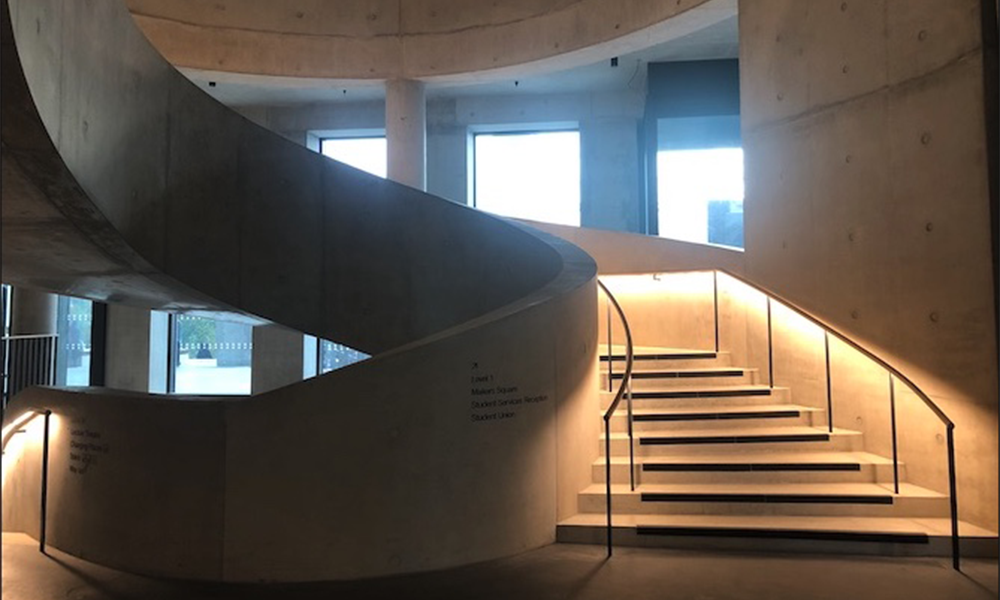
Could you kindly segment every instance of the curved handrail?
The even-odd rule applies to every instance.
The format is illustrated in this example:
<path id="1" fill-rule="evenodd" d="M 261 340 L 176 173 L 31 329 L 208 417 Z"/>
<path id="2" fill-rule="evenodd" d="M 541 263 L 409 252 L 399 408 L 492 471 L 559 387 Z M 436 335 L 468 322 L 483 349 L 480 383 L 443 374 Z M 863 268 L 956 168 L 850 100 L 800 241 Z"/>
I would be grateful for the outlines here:
<path id="1" fill-rule="evenodd" d="M 960 540 L 958 527 L 957 482 L 955 459 L 954 423 L 935 402 L 904 374 L 880 357 L 855 341 L 826 321 L 775 292 L 761 285 L 721 268 L 708 270 L 723 274 L 763 294 L 770 299 L 774 299 L 834 336 L 884 369 L 889 373 L 891 383 L 893 378 L 900 380 L 936 415 L 946 428 L 947 442 L 951 532 L 953 568 L 960 571 Z"/>
<path id="2" fill-rule="evenodd" d="M 719 268 L 715 270 L 740 282 L 780 302 L 800 315 L 832 334 L 840 340 L 861 353 L 907 385 L 935 414 L 947 427 L 954 428 L 954 423 L 920 388 L 902 373 L 883 359 L 850 338 L 835 327 L 824 320 L 777 293 L 761 285 L 757 284 L 724 269 Z"/>
<path id="3" fill-rule="evenodd" d="M 625 313 L 614 296 L 606 286 L 598 279 L 598 286 L 602 290 L 616 310 L 623 325 L 626 340 L 625 351 L 626 366 L 622 381 L 615 396 L 603 417 L 605 425 L 605 464 L 606 486 L 607 538 L 608 556 L 612 555 L 612 505 L 611 482 L 610 421 L 626 393 L 630 389 L 633 364 L 633 345 L 631 331 Z M 630 478 L 634 473 L 634 467 L 632 453 L 632 445 L 631 396 L 629 396 L 629 417 L 628 430 L 630 449 Z M 608 360 L 610 365 L 614 359 L 609 350 Z"/>

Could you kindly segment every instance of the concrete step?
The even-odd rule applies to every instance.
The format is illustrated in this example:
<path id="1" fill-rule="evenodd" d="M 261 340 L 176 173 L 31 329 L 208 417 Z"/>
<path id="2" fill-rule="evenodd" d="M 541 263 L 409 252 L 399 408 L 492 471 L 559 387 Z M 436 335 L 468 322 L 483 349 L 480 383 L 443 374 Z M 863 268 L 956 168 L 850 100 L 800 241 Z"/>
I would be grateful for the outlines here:
<path id="1" fill-rule="evenodd" d="M 641 484 L 632 492 L 628 485 L 612 484 L 612 509 L 615 514 L 648 514 L 774 515 L 793 516 L 818 515 L 834 516 L 943 517 L 949 514 L 948 496 L 907 483 L 900 484 L 900 494 L 894 494 L 891 485 L 868 483 L 795 483 L 761 484 L 717 483 L 713 484 Z M 580 493 L 578 506 L 581 513 L 599 513 L 606 511 L 604 484 L 593 484 Z"/>
<path id="2" fill-rule="evenodd" d="M 786 426 L 791 425 L 819 427 L 826 424 L 825 412 L 815 408 L 788 404 L 779 405 L 756 405 L 744 406 L 667 408 L 661 409 L 633 408 L 633 431 L 640 432 L 670 430 L 701 429 L 708 427 L 737 427 L 744 428 Z M 628 413 L 626 408 L 620 408 L 612 417 L 612 431 L 622 432 L 627 431 L 628 421 Z"/>
<path id="3" fill-rule="evenodd" d="M 770 405 L 790 402 L 791 396 L 789 388 L 757 385 L 743 385 L 739 386 L 728 386 L 680 387 L 668 390 L 632 390 L 633 407 L 653 409 L 673 408 L 736 407 L 756 404 L 761 405 Z M 615 392 L 600 391 L 601 410 L 606 410 L 614 398 Z"/>
<path id="4" fill-rule="evenodd" d="M 866 452 L 848 452 L 792 453 L 762 452 L 745 454 L 673 456 L 639 458 L 635 464 L 637 481 L 643 484 L 705 483 L 891 483 L 893 478 L 892 460 Z M 629 461 L 627 456 L 611 458 L 612 483 L 629 483 Z M 605 482 L 605 462 L 602 457 L 592 464 L 593 483 Z M 905 463 L 899 465 L 901 481 L 906 479 Z"/>
<path id="5" fill-rule="evenodd" d="M 636 391 L 673 389 L 678 387 L 705 386 L 715 387 L 726 386 L 755 385 L 758 373 L 756 369 L 732 367 L 716 367 L 661 369 L 648 369 L 644 364 L 637 364 L 632 373 L 632 389 Z M 613 372 L 611 377 L 612 389 L 616 390 L 624 376 L 624 371 Z M 608 390 L 608 374 L 606 368 L 601 375 L 602 389 Z"/>
<path id="6" fill-rule="evenodd" d="M 633 370 L 648 370 L 723 367 L 731 366 L 731 355 L 727 352 L 722 351 L 651 347 L 633 347 Z M 623 372 L 625 365 L 625 348 L 620 346 L 612 346 L 612 372 Z M 598 349 L 601 372 L 606 373 L 608 368 L 607 347 L 599 344 Z"/>
<path id="7" fill-rule="evenodd" d="M 738 454 L 746 452 L 786 452 L 861 451 L 862 436 L 859 432 L 835 428 L 832 433 L 825 428 L 790 426 L 786 427 L 724 428 L 681 430 L 665 430 L 637 432 L 633 437 L 634 451 L 637 456 L 647 457 L 658 456 L 680 456 L 698 454 Z M 611 433 L 611 456 L 628 456 L 629 441 L 626 433 Z M 604 433 L 600 439 L 600 455 L 604 456 Z"/>
<path id="8" fill-rule="evenodd" d="M 874 517 L 770 516 L 738 515 L 729 516 L 709 515 L 617 515 L 613 516 L 612 542 L 617 546 L 636 546 L 712 550 L 836 553 L 900 556 L 949 556 L 951 551 L 951 524 L 949 519 Z M 568 543 L 606 544 L 606 520 L 604 514 L 577 514 L 560 522 L 557 527 L 557 542 Z M 997 534 L 965 522 L 959 522 L 962 556 L 995 558 L 997 553 Z"/>

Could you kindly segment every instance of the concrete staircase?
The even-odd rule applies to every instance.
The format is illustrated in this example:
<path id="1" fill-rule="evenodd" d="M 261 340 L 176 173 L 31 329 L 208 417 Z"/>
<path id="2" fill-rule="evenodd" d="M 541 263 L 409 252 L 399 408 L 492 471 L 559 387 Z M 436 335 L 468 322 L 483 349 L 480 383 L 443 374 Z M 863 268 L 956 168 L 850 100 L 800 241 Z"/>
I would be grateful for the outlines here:
<path id="1" fill-rule="evenodd" d="M 899 464 L 900 487 L 895 493 L 892 459 L 866 452 L 862 432 L 829 427 L 825 410 L 795 404 L 794 390 L 766 385 L 756 370 L 732 365 L 728 353 L 654 348 L 636 348 L 633 379 L 635 490 L 630 489 L 627 410 L 623 400 L 611 422 L 611 456 L 606 458 L 603 432 L 600 440 L 601 456 L 593 465 L 593 484 L 578 493 L 579 514 L 558 524 L 557 539 L 562 542 L 606 543 L 606 459 L 611 463 L 614 544 L 625 545 L 923 555 L 948 555 L 950 542 L 949 499 L 943 494 L 905 482 L 906 464 Z M 600 420 L 618 388 L 624 368 L 624 349 L 612 348 L 614 373 L 608 386 L 607 355 L 601 356 L 602 382 Z M 963 536 L 995 540 L 995 534 L 962 523 Z"/>

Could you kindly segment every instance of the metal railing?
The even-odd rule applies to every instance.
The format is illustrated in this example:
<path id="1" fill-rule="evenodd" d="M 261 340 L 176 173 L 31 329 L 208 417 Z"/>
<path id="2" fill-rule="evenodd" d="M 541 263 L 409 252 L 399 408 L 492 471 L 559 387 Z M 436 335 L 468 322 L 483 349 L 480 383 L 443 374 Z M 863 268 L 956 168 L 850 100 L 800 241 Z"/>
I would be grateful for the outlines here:
<path id="1" fill-rule="evenodd" d="M 635 491 L 635 478 L 633 428 L 633 413 L 631 387 L 631 379 L 633 364 L 633 343 L 629 325 L 623 310 L 613 295 L 599 279 L 597 284 L 607 298 L 607 336 L 608 390 L 612 392 L 614 371 L 613 336 L 611 306 L 615 309 L 623 326 L 625 338 L 625 368 L 619 389 L 604 415 L 605 441 L 606 510 L 607 520 L 607 550 L 609 558 L 613 552 L 612 534 L 611 441 L 611 420 L 623 398 L 626 398 L 627 410 L 627 428 L 629 451 L 629 477 L 631 490 Z"/>
<path id="2" fill-rule="evenodd" d="M 2 399 L 0 405 L 5 412 L 8 400 L 25 388 L 34 385 L 54 385 L 56 381 L 56 361 L 58 336 L 54 334 L 39 334 L 35 335 L 20 335 L 2 336 L 2 357 L 3 379 Z"/>
<path id="3" fill-rule="evenodd" d="M 830 350 L 830 336 L 834 337 L 853 349 L 883 369 L 888 376 L 893 475 L 893 490 L 898 496 L 900 488 L 896 417 L 896 382 L 903 382 L 946 427 L 949 500 L 950 509 L 952 562 L 954 570 L 960 570 L 960 546 L 955 458 L 954 423 L 934 401 L 906 376 L 886 361 L 824 320 L 769 289 L 723 269 L 687 271 L 683 273 L 711 273 L 713 278 L 712 287 L 716 352 L 719 350 L 719 306 L 718 275 L 722 274 L 763 295 L 766 300 L 767 344 L 768 348 L 768 385 L 774 387 L 772 302 L 777 302 L 822 329 L 824 338 L 824 352 L 828 417 L 828 431 L 833 433 L 833 407 Z M 607 487 L 608 553 L 611 553 L 610 420 L 623 396 L 628 396 L 629 416 L 630 471 L 632 487 L 634 491 L 634 461 L 632 453 L 631 380 L 633 355 L 631 334 L 626 316 L 620 305 L 600 280 L 599 285 L 609 299 L 608 316 L 608 369 L 609 391 L 613 373 L 613 359 L 611 345 L 611 325 L 610 306 L 614 306 L 623 324 L 626 338 L 626 371 L 614 400 L 605 415 L 605 444 Z"/>
<path id="4" fill-rule="evenodd" d="M 830 337 L 833 336 L 883 369 L 888 375 L 890 419 L 893 473 L 893 492 L 898 495 L 900 490 L 899 466 L 896 419 L 896 381 L 903 382 L 946 427 L 949 499 L 950 503 L 952 561 L 954 570 L 960 570 L 960 540 L 958 527 L 957 482 L 955 466 L 954 423 L 935 402 L 912 381 L 889 363 L 848 336 L 826 321 L 769 289 L 723 269 L 711 270 L 717 290 L 717 278 L 720 273 L 758 292 L 766 298 L 767 311 L 768 365 L 769 385 L 773 387 L 774 381 L 771 304 L 774 300 L 822 329 L 824 337 L 824 356 L 826 376 L 826 395 L 828 414 L 828 431 L 833 433 L 833 407 L 830 360 Z M 714 299 L 716 316 L 715 326 L 718 337 L 718 295 L 716 290 Z"/>
<path id="5" fill-rule="evenodd" d="M 0 445 L 0 455 L 5 455 L 8 444 L 15 435 L 26 433 L 25 427 L 37 417 L 44 417 L 43 432 L 41 466 L 39 530 L 39 552 L 45 553 L 47 526 L 48 483 L 49 461 L 51 410 L 32 410 L 11 421 L 5 428 Z M 6 456 L 3 460 L 10 460 Z"/>

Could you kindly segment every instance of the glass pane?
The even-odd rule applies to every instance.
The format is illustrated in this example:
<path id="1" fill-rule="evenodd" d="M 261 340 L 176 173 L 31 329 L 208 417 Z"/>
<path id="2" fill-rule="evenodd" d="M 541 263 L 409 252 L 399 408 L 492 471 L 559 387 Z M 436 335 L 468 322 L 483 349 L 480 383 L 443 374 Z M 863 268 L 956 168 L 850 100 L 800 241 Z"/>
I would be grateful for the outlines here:
<path id="1" fill-rule="evenodd" d="M 340 344 L 325 340 L 320 340 L 319 363 L 319 374 L 323 374 L 328 372 L 360 361 L 369 358 L 367 354 Z"/>
<path id="2" fill-rule="evenodd" d="M 368 137 L 364 138 L 330 138 L 321 140 L 321 151 L 324 155 L 354 167 L 383 178 L 387 177 L 387 143 L 385 137 Z"/>
<path id="3" fill-rule="evenodd" d="M 175 316 L 173 388 L 174 393 L 197 394 L 251 394 L 252 329 L 250 325 L 181 314 Z"/>
<path id="4" fill-rule="evenodd" d="M 500 215 L 574 226 L 580 226 L 580 152 L 579 131 L 561 131 L 511 134 L 476 134 L 475 139 L 475 207 Z"/>
<path id="5" fill-rule="evenodd" d="M 657 153 L 658 209 L 659 236 L 690 242 L 717 244 L 743 248 L 743 207 L 744 189 L 742 148 L 724 148 L 685 150 L 662 150 Z"/>
<path id="6" fill-rule="evenodd" d="M 91 337 L 92 331 L 92 311 L 93 303 L 89 300 L 60 296 L 58 301 L 57 322 L 58 341 L 56 362 L 57 366 L 56 379 L 57 385 L 76 386 L 86 386 L 90 384 Z"/>

